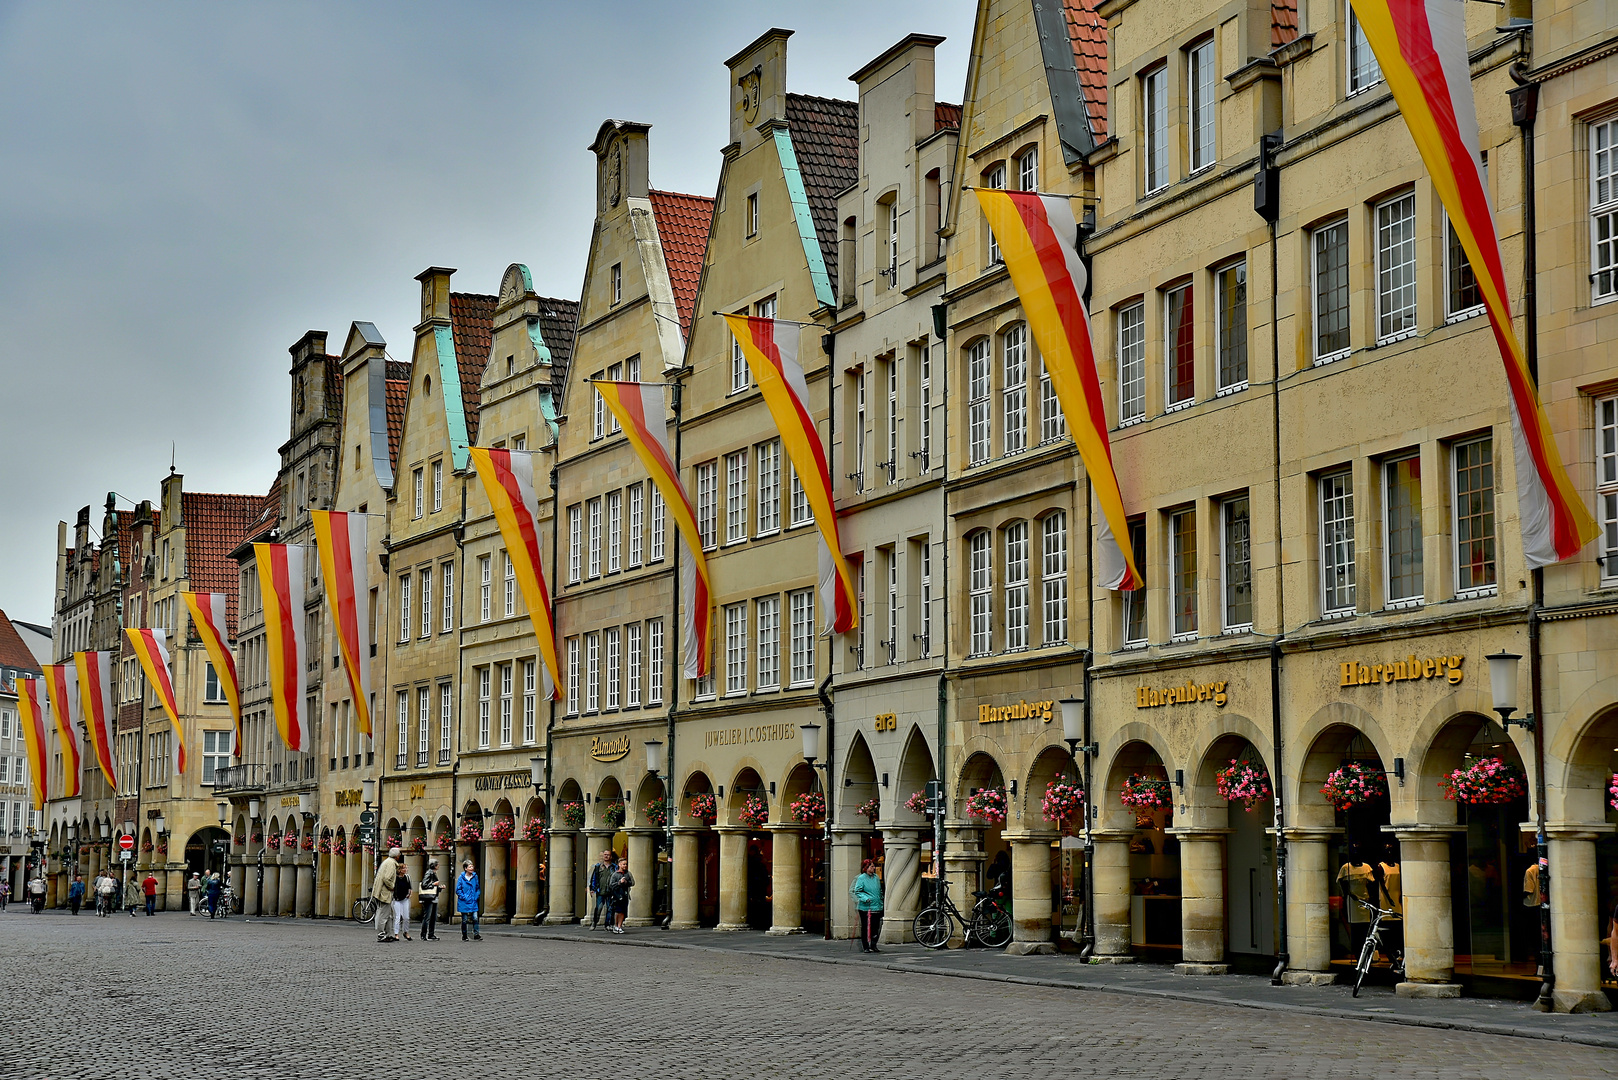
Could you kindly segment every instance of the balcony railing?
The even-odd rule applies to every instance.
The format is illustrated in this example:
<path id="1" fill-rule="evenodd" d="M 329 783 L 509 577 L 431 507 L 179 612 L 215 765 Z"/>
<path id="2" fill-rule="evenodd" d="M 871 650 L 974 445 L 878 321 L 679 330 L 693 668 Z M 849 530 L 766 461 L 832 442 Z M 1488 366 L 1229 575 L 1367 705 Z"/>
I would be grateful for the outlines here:
<path id="1" fill-rule="evenodd" d="M 219 794 L 242 792 L 262 791 L 265 786 L 265 766 L 261 764 L 242 764 L 216 769 L 214 775 L 214 793 Z"/>

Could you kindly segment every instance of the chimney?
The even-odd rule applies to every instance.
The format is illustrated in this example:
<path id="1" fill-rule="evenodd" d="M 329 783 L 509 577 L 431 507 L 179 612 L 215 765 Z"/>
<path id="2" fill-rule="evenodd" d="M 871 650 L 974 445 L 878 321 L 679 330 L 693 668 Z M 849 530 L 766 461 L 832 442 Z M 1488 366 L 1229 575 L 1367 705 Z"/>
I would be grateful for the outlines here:
<path id="1" fill-rule="evenodd" d="M 731 80 L 730 96 L 731 102 L 730 128 L 731 140 L 743 154 L 764 138 L 757 129 L 773 121 L 785 121 L 786 43 L 794 31 L 776 28 L 768 31 L 727 61 Z"/>
<path id="2" fill-rule="evenodd" d="M 450 319 L 450 281 L 455 269 L 430 266 L 415 278 L 421 283 L 421 323 L 415 328 L 418 333 L 433 323 L 448 327 Z"/>
<path id="3" fill-rule="evenodd" d="M 608 120 L 601 125 L 595 141 L 589 148 L 598 157 L 598 192 L 597 217 L 604 217 L 624 207 L 627 199 L 646 197 L 649 189 L 648 136 L 650 125 L 625 121 Z"/>

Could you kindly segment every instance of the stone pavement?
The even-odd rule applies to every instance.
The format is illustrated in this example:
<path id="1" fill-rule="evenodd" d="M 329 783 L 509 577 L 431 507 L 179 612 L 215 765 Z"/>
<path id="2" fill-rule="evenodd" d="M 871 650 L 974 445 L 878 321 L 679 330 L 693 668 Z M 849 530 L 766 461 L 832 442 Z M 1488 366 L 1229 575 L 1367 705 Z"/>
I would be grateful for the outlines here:
<path id="1" fill-rule="evenodd" d="M 931 961 L 908 961 L 906 949 L 863 963 L 806 963 L 798 956 L 850 960 L 846 945 L 756 938 L 789 958 L 758 955 L 748 947 L 645 948 L 664 934 L 642 930 L 623 937 L 491 927 L 482 942 L 463 943 L 451 927 L 438 942 L 377 943 L 368 928 L 328 921 L 209 921 L 172 913 L 149 918 L 40 915 L 15 906 L 0 916 L 7 1073 L 42 1078 L 340 1077 L 366 1076 L 696 1078 L 806 1077 L 1039 1078 L 1077 1075 L 1224 1078 L 1398 1075 L 1402 1078 L 1551 1076 L 1573 1078 L 1618 1075 L 1618 1054 L 1594 1046 L 1344 1019 L 1305 1009 L 1266 1010 L 976 978 L 918 978 Z"/>

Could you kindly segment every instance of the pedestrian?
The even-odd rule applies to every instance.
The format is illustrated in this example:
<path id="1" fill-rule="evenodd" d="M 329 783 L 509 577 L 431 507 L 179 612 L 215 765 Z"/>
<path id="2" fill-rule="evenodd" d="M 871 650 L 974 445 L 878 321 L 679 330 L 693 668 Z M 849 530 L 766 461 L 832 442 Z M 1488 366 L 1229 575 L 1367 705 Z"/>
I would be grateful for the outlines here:
<path id="1" fill-rule="evenodd" d="M 861 950 L 874 953 L 882 951 L 876 946 L 883 909 L 882 882 L 876 871 L 876 863 L 868 858 L 862 864 L 861 871 L 850 888 L 850 893 L 856 904 L 860 933 Z"/>
<path id="2" fill-rule="evenodd" d="M 387 856 L 379 867 L 374 878 L 371 894 L 376 904 L 376 914 L 379 942 L 391 942 L 397 940 L 398 926 L 394 923 L 393 890 L 400 871 L 399 858 L 401 849 L 394 847 L 389 849 Z"/>
<path id="3" fill-rule="evenodd" d="M 93 885 L 96 894 L 95 899 L 96 909 L 98 916 L 105 917 L 113 911 L 118 882 L 105 871 L 101 871 L 96 878 Z"/>
<path id="4" fill-rule="evenodd" d="M 617 856 L 615 850 L 607 849 L 602 852 L 598 862 L 592 868 L 588 883 L 588 890 L 592 903 L 590 930 L 595 931 L 599 923 L 607 928 L 611 928 L 611 914 L 610 903 L 607 896 L 612 875 L 616 868 Z"/>
<path id="5" fill-rule="evenodd" d="M 616 864 L 609 883 L 610 896 L 609 901 L 612 923 L 611 930 L 617 934 L 625 934 L 623 923 L 627 915 L 630 893 L 635 884 L 626 858 Z"/>
<path id="6" fill-rule="evenodd" d="M 76 873 L 69 888 L 68 901 L 71 914 L 76 916 L 79 912 L 86 890 L 86 886 L 81 875 Z"/>
<path id="7" fill-rule="evenodd" d="M 198 914 L 199 902 L 203 885 L 200 873 L 193 872 L 187 884 L 187 893 L 189 913 L 193 918 Z"/>
<path id="8" fill-rule="evenodd" d="M 145 912 L 149 916 L 155 915 L 155 909 L 158 881 L 150 870 L 141 884 L 144 895 Z"/>
<path id="9" fill-rule="evenodd" d="M 413 888 L 413 883 L 408 875 L 407 868 L 401 865 L 397 874 L 392 895 L 392 902 L 396 932 L 405 940 L 412 940 L 407 928 L 410 924 L 409 913 L 409 901 Z"/>
<path id="10" fill-rule="evenodd" d="M 440 882 L 437 870 L 439 864 L 436 857 L 429 860 L 417 893 L 421 906 L 421 921 L 420 940 L 438 941 L 436 931 Z"/>
<path id="11" fill-rule="evenodd" d="M 9 901 L 10 889 L 9 882 L 0 878 L 0 912 L 4 912 Z"/>
<path id="12" fill-rule="evenodd" d="M 480 884 L 471 859 L 464 861 L 462 873 L 456 878 L 455 887 L 457 911 L 460 916 L 463 942 L 468 939 L 468 927 L 470 926 L 472 940 L 481 940 L 479 925 Z"/>
<path id="13" fill-rule="evenodd" d="M 143 903 L 143 893 L 142 882 L 131 872 L 127 871 L 123 891 L 123 903 L 132 918 L 136 916 L 137 912 Z"/>
<path id="14" fill-rule="evenodd" d="M 223 886 L 222 879 L 218 871 L 210 874 L 204 886 L 204 902 L 210 918 L 217 917 L 220 898 Z"/>
<path id="15" fill-rule="evenodd" d="M 46 884 L 42 876 L 36 876 L 29 884 L 29 892 L 32 904 L 33 912 L 37 914 L 43 911 L 46 897 Z"/>

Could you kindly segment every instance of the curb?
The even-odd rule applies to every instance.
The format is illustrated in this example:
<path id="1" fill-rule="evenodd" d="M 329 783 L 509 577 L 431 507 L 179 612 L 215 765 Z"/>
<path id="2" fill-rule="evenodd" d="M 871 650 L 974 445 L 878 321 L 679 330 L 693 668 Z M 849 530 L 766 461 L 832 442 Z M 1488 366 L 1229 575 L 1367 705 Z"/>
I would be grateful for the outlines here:
<path id="1" fill-rule="evenodd" d="M 1574 1032 L 1558 1032 L 1508 1025 L 1394 1014 L 1369 1014 L 1313 1005 L 1237 1000 L 1210 995 L 1141 988 L 1089 984 L 1080 982 L 974 971 L 921 968 L 909 964 L 865 961 L 829 956 L 812 956 L 758 949 L 740 949 L 675 942 L 661 942 L 642 938 L 586 937 L 570 934 L 495 930 L 492 936 L 601 945 L 691 951 L 833 965 L 880 969 L 903 974 L 968 979 L 1042 988 L 1105 993 L 1164 1001 L 1173 1001 L 1414 1027 L 1471 1032 L 1490 1035 L 1618 1049 L 1618 1033 L 1611 1037 Z"/>

